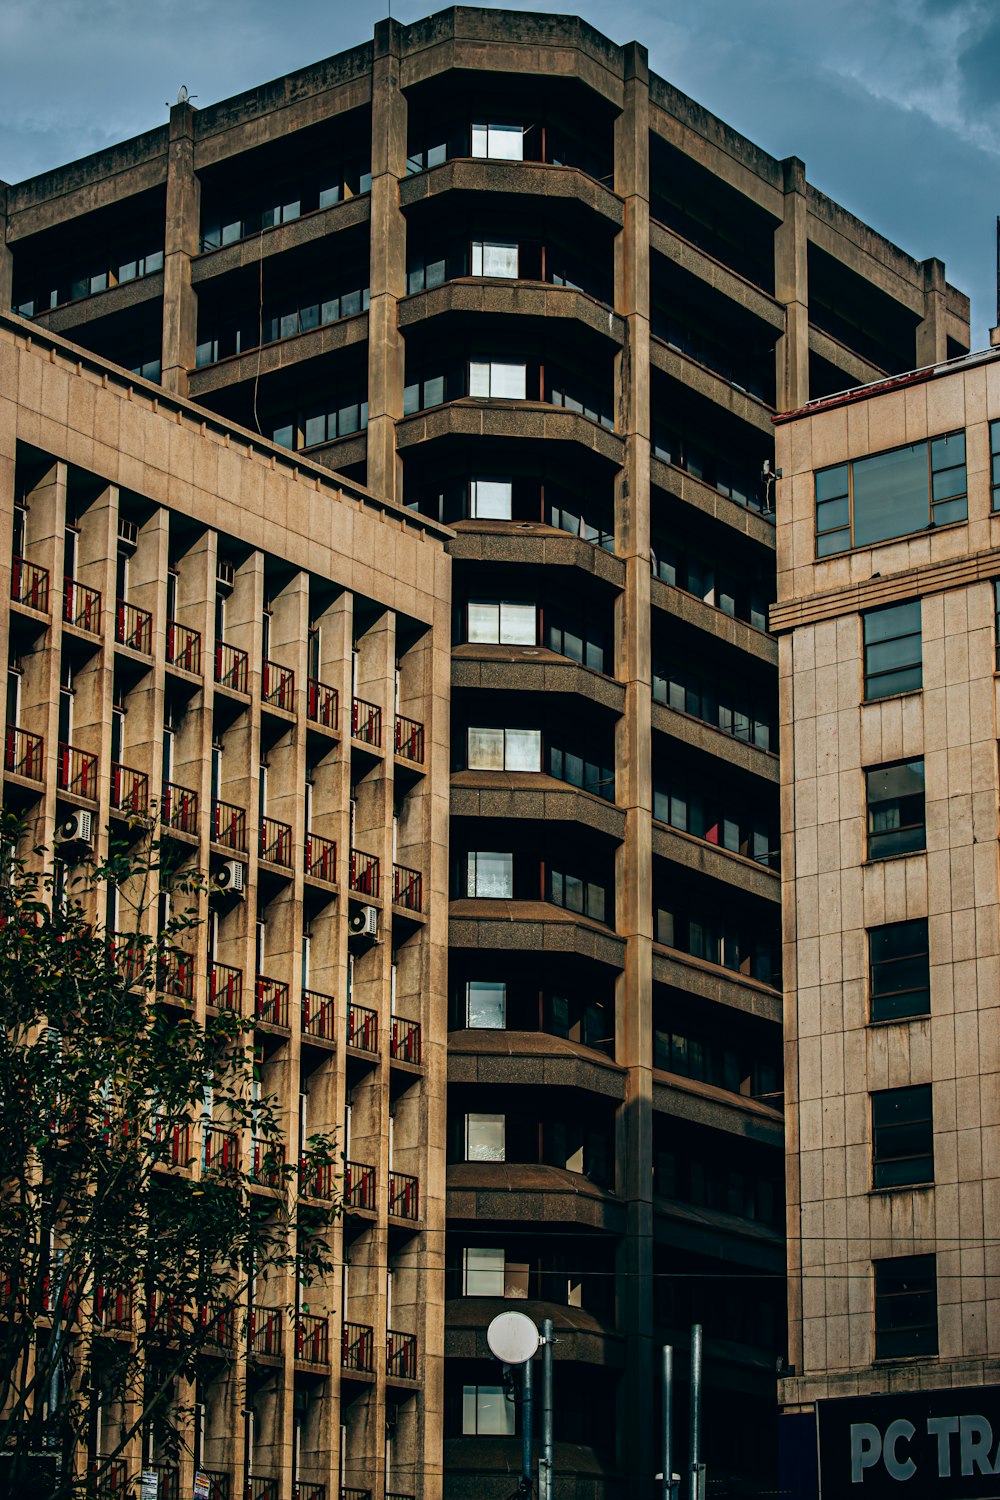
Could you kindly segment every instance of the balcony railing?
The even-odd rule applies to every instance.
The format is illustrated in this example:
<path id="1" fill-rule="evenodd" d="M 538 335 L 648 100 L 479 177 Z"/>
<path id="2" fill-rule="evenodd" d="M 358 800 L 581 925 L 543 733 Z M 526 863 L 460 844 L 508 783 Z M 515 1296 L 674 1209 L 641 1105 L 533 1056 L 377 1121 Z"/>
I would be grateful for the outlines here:
<path id="1" fill-rule="evenodd" d="M 307 715 L 310 720 L 328 729 L 336 731 L 339 723 L 339 695 L 337 689 L 310 677 L 307 684 Z"/>
<path id="2" fill-rule="evenodd" d="M 160 1339 L 167 1341 L 176 1340 L 184 1333 L 186 1320 L 183 1308 L 174 1298 L 164 1297 L 154 1291 L 150 1294 L 146 1312 L 146 1322 L 148 1330 Z"/>
<path id="3" fill-rule="evenodd" d="M 372 1493 L 370 1489 L 344 1486 L 341 1486 L 339 1492 L 340 1500 L 372 1500 Z"/>
<path id="4" fill-rule="evenodd" d="M 289 825 L 267 817 L 261 819 L 260 836 L 260 858 L 266 862 L 291 869 L 292 859 L 292 831 Z"/>
<path id="5" fill-rule="evenodd" d="M 283 1317 L 280 1310 L 255 1306 L 250 1309 L 248 1333 L 249 1349 L 256 1354 L 280 1359 L 282 1353 Z"/>
<path id="6" fill-rule="evenodd" d="M 117 643 L 142 654 L 148 655 L 152 654 L 152 616 L 150 612 L 120 599 L 116 603 L 115 628 L 115 639 Z"/>
<path id="7" fill-rule="evenodd" d="M 262 681 L 262 698 L 265 703 L 288 712 L 294 711 L 294 671 L 266 659 L 263 664 Z"/>
<path id="8" fill-rule="evenodd" d="M 420 872 L 406 867 L 393 864 L 393 903 L 416 912 L 422 912 L 422 876 Z"/>
<path id="9" fill-rule="evenodd" d="M 57 783 L 60 790 L 68 792 L 90 800 L 95 800 L 97 796 L 97 756 L 66 744 L 60 743 L 58 749 Z"/>
<path id="10" fill-rule="evenodd" d="M 193 1001 L 194 994 L 195 960 L 193 955 L 179 950 L 173 950 L 159 955 L 157 970 L 157 987 L 163 993 L 187 1002 Z"/>
<path id="11" fill-rule="evenodd" d="M 336 883 L 336 844 L 334 840 L 308 832 L 306 836 L 305 849 L 305 875 L 331 883 Z"/>
<path id="12" fill-rule="evenodd" d="M 221 1010 L 241 1012 L 243 1001 L 243 974 L 241 970 L 218 962 L 211 962 L 209 967 L 208 982 L 208 1003 Z"/>
<path id="13" fill-rule="evenodd" d="M 373 1329 L 369 1326 L 346 1322 L 343 1324 L 341 1360 L 342 1368 L 374 1373 L 374 1344 Z"/>
<path id="14" fill-rule="evenodd" d="M 143 936 L 133 932 L 108 932 L 109 953 L 123 982 L 128 986 L 136 985 L 144 975 L 147 956 L 147 945 Z"/>
<path id="15" fill-rule="evenodd" d="M 416 1500 L 416 1497 L 412 1494 L 400 1492 L 390 1492 L 386 1492 L 385 1500 Z"/>
<path id="16" fill-rule="evenodd" d="M 238 1134 L 223 1127 L 204 1125 L 203 1130 L 203 1170 L 217 1172 L 233 1172 L 240 1169 L 240 1143 Z"/>
<path id="17" fill-rule="evenodd" d="M 247 853 L 246 828 L 246 810 L 216 799 L 212 801 L 212 837 L 215 842 L 240 853 Z"/>
<path id="18" fill-rule="evenodd" d="M 299 1179 L 300 1192 L 306 1196 L 332 1202 L 336 1196 L 336 1180 L 335 1167 L 333 1163 L 316 1164 L 306 1156 L 300 1160 Z"/>
<path id="19" fill-rule="evenodd" d="M 129 1487 L 128 1462 L 124 1459 L 115 1459 L 103 1461 L 99 1458 L 91 1461 L 89 1468 L 89 1476 L 87 1493 L 91 1500 L 120 1500 L 127 1495 Z"/>
<path id="20" fill-rule="evenodd" d="M 259 1185 L 278 1191 L 284 1186 L 285 1147 L 280 1141 L 255 1141 L 253 1142 L 252 1165 L 252 1178 Z"/>
<path id="21" fill-rule="evenodd" d="M 162 1153 L 158 1159 L 171 1166 L 187 1166 L 191 1159 L 190 1138 L 191 1128 L 190 1123 L 157 1119 L 153 1123 L 153 1136 L 155 1143 Z"/>
<path id="22" fill-rule="evenodd" d="M 247 1492 L 248 1500 L 278 1500 L 280 1487 L 278 1478 L 257 1475 L 250 1478 L 247 1485 Z"/>
<path id="23" fill-rule="evenodd" d="M 101 598 L 100 591 L 84 585 L 68 577 L 64 582 L 63 618 L 65 622 L 92 634 L 100 634 Z"/>
<path id="24" fill-rule="evenodd" d="M 415 1335 L 389 1330 L 387 1334 L 387 1374 L 392 1377 L 415 1380 L 417 1373 L 417 1340 Z"/>
<path id="25" fill-rule="evenodd" d="M 416 1221 L 419 1217 L 419 1182 L 416 1177 L 393 1171 L 389 1172 L 389 1215 Z"/>
<path id="26" fill-rule="evenodd" d="M 4 772 L 15 774 L 40 783 L 43 778 L 44 741 L 42 737 L 15 727 L 8 727 L 5 733 L 4 758 Z"/>
<path id="27" fill-rule="evenodd" d="M 132 1296 L 130 1291 L 110 1288 L 99 1285 L 94 1290 L 94 1312 L 96 1324 L 106 1331 L 126 1331 L 132 1328 Z"/>
<path id="28" fill-rule="evenodd" d="M 345 1162 L 344 1199 L 348 1207 L 374 1212 L 376 1205 L 376 1169 L 372 1166 L 349 1162 Z"/>
<path id="29" fill-rule="evenodd" d="M 215 681 L 225 687 L 244 694 L 248 693 L 248 652 L 219 640 L 216 645 L 215 656 Z"/>
<path id="30" fill-rule="evenodd" d="M 198 809 L 198 796 L 197 792 L 170 782 L 165 782 L 162 789 L 161 816 L 163 824 L 175 830 L 194 835 L 197 831 Z"/>
<path id="31" fill-rule="evenodd" d="M 397 714 L 395 721 L 395 754 L 419 764 L 424 762 L 424 727 L 422 723 Z"/>
<path id="32" fill-rule="evenodd" d="M 200 676 L 202 671 L 201 642 L 201 633 L 196 630 L 172 620 L 167 623 L 166 640 L 166 660 L 168 664 L 196 675 Z"/>
<path id="33" fill-rule="evenodd" d="M 156 1473 L 158 1482 L 157 1493 L 157 1500 L 180 1500 L 180 1473 L 177 1467 L 170 1465 L 154 1463 L 148 1466 Z"/>
<path id="34" fill-rule="evenodd" d="M 318 1365 L 329 1365 L 329 1325 L 326 1317 L 298 1314 L 295 1319 L 295 1359 Z"/>
<path id="35" fill-rule="evenodd" d="M 391 1026 L 390 1049 L 390 1057 L 394 1060 L 417 1065 L 421 1063 L 421 1026 L 419 1022 L 393 1017 Z"/>
<path id="36" fill-rule="evenodd" d="M 232 1500 L 232 1479 L 230 1474 L 222 1471 L 203 1470 L 199 1472 L 207 1482 L 208 1486 L 207 1500 Z"/>
<path id="37" fill-rule="evenodd" d="M 146 774 L 113 761 L 111 768 L 110 804 L 112 809 L 129 814 L 142 814 L 148 812 L 149 800 L 149 780 Z"/>
<path id="38" fill-rule="evenodd" d="M 373 746 L 380 747 L 382 742 L 382 712 L 380 707 L 359 698 L 352 698 L 352 722 L 351 731 L 353 737 Z"/>
<path id="39" fill-rule="evenodd" d="M 289 1025 L 289 988 L 288 983 L 258 974 L 255 986 L 255 1020 L 287 1029 Z"/>
<path id="40" fill-rule="evenodd" d="M 373 1054 L 378 1052 L 378 1015 L 375 1010 L 352 1001 L 348 1003 L 347 1020 L 347 1045 Z"/>
<path id="41" fill-rule="evenodd" d="M 44 613 L 49 611 L 49 571 L 20 557 L 14 557 L 12 565 L 11 590 L 11 597 L 13 601 Z"/>
<path id="42" fill-rule="evenodd" d="M 214 1301 L 198 1306 L 198 1319 L 203 1332 L 203 1338 L 206 1345 L 218 1348 L 231 1348 L 235 1345 L 236 1322 L 235 1307 L 231 1304 Z"/>
<path id="43" fill-rule="evenodd" d="M 380 891 L 380 860 L 377 856 L 352 848 L 350 852 L 350 860 L 349 881 L 351 890 L 361 894 L 378 898 Z"/>
<path id="44" fill-rule="evenodd" d="M 325 1500 L 326 1494 L 326 1486 L 322 1483 L 295 1481 L 293 1485 L 293 1500 Z"/>
<path id="45" fill-rule="evenodd" d="M 335 998 L 310 990 L 304 990 L 302 998 L 302 1035 L 335 1042 Z"/>

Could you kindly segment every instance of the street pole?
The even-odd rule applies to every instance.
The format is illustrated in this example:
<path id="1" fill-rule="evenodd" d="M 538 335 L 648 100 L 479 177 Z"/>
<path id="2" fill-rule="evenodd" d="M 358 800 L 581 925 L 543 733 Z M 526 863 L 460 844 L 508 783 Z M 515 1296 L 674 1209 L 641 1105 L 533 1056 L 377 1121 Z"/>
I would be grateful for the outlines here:
<path id="1" fill-rule="evenodd" d="M 673 1389 L 673 1346 L 665 1345 L 662 1349 L 662 1479 L 661 1500 L 673 1500 L 674 1495 L 673 1474 L 673 1427 L 672 1423 Z"/>
<path id="2" fill-rule="evenodd" d="M 533 1362 L 530 1358 L 522 1366 L 522 1473 L 525 1493 L 530 1496 L 533 1485 Z"/>
<path id="3" fill-rule="evenodd" d="M 702 1372 L 702 1326 L 696 1323 L 691 1329 L 691 1386 L 690 1409 L 690 1469 L 689 1492 L 690 1500 L 701 1500 L 702 1494 L 701 1478 Z"/>
<path id="4" fill-rule="evenodd" d="M 551 1319 L 544 1319 L 541 1327 L 542 1347 L 542 1453 L 539 1468 L 539 1500 L 553 1500 L 554 1490 L 553 1451 L 553 1324 Z"/>

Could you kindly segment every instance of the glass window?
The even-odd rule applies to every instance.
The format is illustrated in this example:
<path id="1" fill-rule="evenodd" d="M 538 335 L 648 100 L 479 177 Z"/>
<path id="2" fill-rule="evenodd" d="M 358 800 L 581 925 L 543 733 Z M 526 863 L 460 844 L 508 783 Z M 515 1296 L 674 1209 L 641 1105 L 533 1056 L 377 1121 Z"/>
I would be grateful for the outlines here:
<path id="1" fill-rule="evenodd" d="M 871 1095 L 873 1184 L 874 1188 L 893 1188 L 932 1182 L 934 1177 L 932 1103 L 931 1085 L 882 1090 Z"/>
<path id="2" fill-rule="evenodd" d="M 470 728 L 468 732 L 468 767 L 472 770 L 503 770 L 504 758 L 504 730 L 498 729 Z"/>
<path id="3" fill-rule="evenodd" d="M 466 1026 L 471 1029 L 504 1029 L 506 1025 L 506 983 L 502 981 L 471 980 L 466 983 Z"/>
<path id="4" fill-rule="evenodd" d="M 994 580 L 994 587 L 995 609 L 995 630 L 996 652 L 996 668 L 1000 671 L 1000 580 Z"/>
<path id="5" fill-rule="evenodd" d="M 469 852 L 467 859 L 467 896 L 472 897 L 498 899 L 511 899 L 513 882 L 513 856 L 507 852 Z"/>
<path id="6" fill-rule="evenodd" d="M 533 603 L 525 604 L 506 601 L 495 602 L 481 601 L 470 601 L 468 605 L 468 642 L 473 643 L 496 643 L 526 645 L 536 645 L 536 607 Z"/>
<path id="7" fill-rule="evenodd" d="M 505 1116 L 501 1114 L 468 1113 L 465 1118 L 465 1161 L 496 1161 L 503 1162 L 505 1158 Z"/>
<path id="8" fill-rule="evenodd" d="M 864 647 L 865 700 L 870 701 L 918 689 L 922 687 L 922 654 L 921 605 L 919 599 L 871 612 L 863 617 Z"/>
<path id="9" fill-rule="evenodd" d="M 870 1020 L 875 1021 L 889 1021 L 928 1014 L 930 1010 L 928 924 L 925 918 L 911 921 L 889 924 L 871 930 L 869 934 L 869 978 Z"/>
<path id="10" fill-rule="evenodd" d="M 938 1351 L 936 1284 L 936 1257 L 932 1254 L 874 1260 L 875 1340 L 875 1359 L 891 1359 L 922 1355 L 935 1355 Z"/>
<path id="11" fill-rule="evenodd" d="M 542 768 L 541 732 L 537 730 L 470 728 L 468 732 L 468 769 L 473 770 L 499 770 L 537 772 Z"/>
<path id="12" fill-rule="evenodd" d="M 866 545 L 967 518 L 965 433 L 960 431 L 816 472 L 815 483 L 817 557 L 823 557 L 848 550 L 852 546 Z"/>
<path id="13" fill-rule="evenodd" d="M 506 479 L 475 477 L 470 480 L 470 496 L 469 513 L 471 518 L 486 519 L 512 519 L 512 481 Z"/>
<path id="14" fill-rule="evenodd" d="M 471 275 L 512 279 L 518 277 L 518 244 L 509 242 L 473 242 L 471 248 Z"/>
<path id="15" fill-rule="evenodd" d="M 876 859 L 923 850 L 926 846 L 925 830 L 924 761 L 920 759 L 871 769 L 865 773 L 866 779 L 868 819 L 868 859 Z"/>
<path id="16" fill-rule="evenodd" d="M 1000 421 L 993 421 L 990 425 L 991 467 L 991 504 L 993 510 L 1000 510 Z"/>
<path id="17" fill-rule="evenodd" d="M 503 1386 L 465 1385 L 463 1389 L 462 1435 L 515 1435 L 515 1408 L 513 1402 L 506 1399 Z"/>
<path id="18" fill-rule="evenodd" d="M 506 160 L 523 160 L 523 140 L 524 130 L 521 125 L 506 125 L 473 123 L 471 131 L 471 156 L 476 157 L 484 157 Z"/>
<path id="19" fill-rule="evenodd" d="M 522 362 L 472 360 L 469 367 L 469 395 L 473 397 L 489 397 L 507 399 L 526 399 L 526 364 Z"/>
<path id="20" fill-rule="evenodd" d="M 505 1251 L 501 1248 L 469 1247 L 463 1251 L 463 1296 L 503 1297 L 505 1292 Z"/>

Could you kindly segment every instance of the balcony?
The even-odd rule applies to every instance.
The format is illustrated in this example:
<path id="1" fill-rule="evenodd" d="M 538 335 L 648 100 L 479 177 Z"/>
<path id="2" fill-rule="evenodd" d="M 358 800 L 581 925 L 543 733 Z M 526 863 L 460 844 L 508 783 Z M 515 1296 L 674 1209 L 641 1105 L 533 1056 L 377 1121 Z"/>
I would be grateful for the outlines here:
<path id="1" fill-rule="evenodd" d="M 248 1343 L 250 1351 L 254 1354 L 277 1359 L 281 1358 L 282 1350 L 283 1318 L 280 1310 L 255 1306 L 251 1308 L 248 1323 Z"/>
<path id="2" fill-rule="evenodd" d="M 97 794 L 97 756 L 60 742 L 58 749 L 57 780 L 58 789 L 91 801 L 96 800 Z"/>
<path id="3" fill-rule="evenodd" d="M 422 766 L 424 760 L 424 726 L 417 721 L 397 715 L 395 719 L 395 754 Z"/>
<path id="4" fill-rule="evenodd" d="M 315 1365 L 329 1365 L 329 1325 L 326 1317 L 298 1314 L 295 1319 L 294 1329 L 295 1335 L 295 1359 Z"/>
<path id="5" fill-rule="evenodd" d="M 380 894 L 380 860 L 377 856 L 352 848 L 350 852 L 349 885 L 352 891 L 368 896 L 378 898 Z"/>
<path id="6" fill-rule="evenodd" d="M 147 1329 L 158 1338 L 165 1341 L 175 1341 L 185 1332 L 185 1317 L 182 1305 L 172 1298 L 164 1298 L 154 1291 L 150 1293 L 146 1314 Z"/>
<path id="7" fill-rule="evenodd" d="M 41 782 L 43 778 L 44 741 L 42 737 L 15 727 L 9 727 L 5 733 L 4 758 L 4 769 L 6 773 L 17 775 L 36 782 Z"/>
<path id="8" fill-rule="evenodd" d="M 415 1221 L 419 1218 L 419 1182 L 416 1177 L 390 1170 L 389 1177 L 389 1214 L 395 1217 Z"/>
<path id="9" fill-rule="evenodd" d="M 206 1345 L 221 1349 L 232 1349 L 235 1344 L 236 1318 L 235 1306 L 215 1301 L 199 1305 L 198 1318 Z"/>
<path id="10" fill-rule="evenodd" d="M 12 601 L 43 613 L 49 613 L 49 571 L 20 557 L 14 557 L 12 562 L 11 595 Z"/>
<path id="11" fill-rule="evenodd" d="M 289 825 L 267 817 L 261 819 L 259 858 L 271 864 L 290 869 L 292 862 L 292 831 Z"/>
<path id="12" fill-rule="evenodd" d="M 265 660 L 263 664 L 262 681 L 262 699 L 264 703 L 290 713 L 294 711 L 294 672 L 272 661 Z"/>
<path id="13" fill-rule="evenodd" d="M 293 1500 L 325 1500 L 326 1488 L 324 1484 L 295 1481 L 293 1485 Z"/>
<path id="14" fill-rule="evenodd" d="M 219 685 L 245 695 L 248 691 L 248 652 L 224 642 L 220 641 L 216 643 L 215 660 L 215 680 Z"/>
<path id="15" fill-rule="evenodd" d="M 150 612 L 119 599 L 116 603 L 115 626 L 115 640 L 117 644 L 145 655 L 152 655 L 152 616 Z"/>
<path id="16" fill-rule="evenodd" d="M 305 846 L 305 856 L 304 871 L 306 876 L 332 884 L 336 883 L 337 874 L 336 865 L 336 845 L 335 841 L 307 831 Z"/>
<path id="17" fill-rule="evenodd" d="M 374 1374 L 374 1349 L 373 1329 L 369 1326 L 346 1322 L 343 1324 L 341 1362 L 342 1368 Z"/>
<path id="18" fill-rule="evenodd" d="M 247 1500 L 278 1500 L 280 1489 L 278 1478 L 267 1477 L 256 1475 L 248 1479 L 246 1492 Z"/>
<path id="19" fill-rule="evenodd" d="M 346 1207 L 374 1212 L 376 1205 L 376 1169 L 372 1166 L 349 1162 L 345 1162 L 344 1199 Z"/>
<path id="20" fill-rule="evenodd" d="M 265 976 L 257 975 L 255 987 L 255 1020 L 270 1025 L 288 1029 L 289 1025 L 289 987 L 287 983 Z"/>
<path id="21" fill-rule="evenodd" d="M 359 698 L 352 698 L 352 720 L 351 731 L 354 738 L 375 747 L 380 747 L 382 742 L 382 712 L 380 707 Z"/>
<path id="22" fill-rule="evenodd" d="M 98 1285 L 94 1292 L 94 1312 L 96 1324 L 105 1332 L 123 1332 L 131 1330 L 133 1322 L 132 1292 L 119 1289 L 113 1289 Z"/>
<path id="23" fill-rule="evenodd" d="M 417 1372 L 417 1340 L 415 1335 L 388 1330 L 387 1335 L 387 1373 L 390 1379 L 394 1377 L 400 1379 L 415 1380 Z"/>
<path id="24" fill-rule="evenodd" d="M 370 1489 L 353 1487 L 341 1486 L 339 1492 L 340 1500 L 372 1500 L 372 1493 Z"/>
<path id="25" fill-rule="evenodd" d="M 149 782 L 146 774 L 127 767 L 114 761 L 111 766 L 110 809 L 130 815 L 144 814 L 148 811 L 149 801 Z"/>
<path id="26" fill-rule="evenodd" d="M 244 855 L 247 851 L 246 826 L 246 810 L 213 798 L 212 809 L 212 838 L 214 842 Z"/>
<path id="27" fill-rule="evenodd" d="M 190 1141 L 191 1125 L 186 1122 L 173 1122 L 163 1119 L 156 1119 L 154 1123 L 153 1136 L 156 1145 L 163 1153 L 157 1158 L 160 1162 L 173 1167 L 184 1167 L 190 1164 L 191 1156 Z"/>
<path id="28" fill-rule="evenodd" d="M 101 595 L 99 591 L 81 584 L 75 580 L 67 578 L 64 583 L 63 621 L 94 636 L 100 634 Z"/>
<path id="29" fill-rule="evenodd" d="M 315 1164 L 305 1156 L 300 1159 L 299 1176 L 299 1190 L 305 1196 L 331 1202 L 336 1199 L 336 1179 L 334 1163 Z"/>
<path id="30" fill-rule="evenodd" d="M 303 1036 L 331 1042 L 335 1042 L 335 998 L 310 990 L 304 990 L 302 998 L 302 1032 Z"/>
<path id="31" fill-rule="evenodd" d="M 87 1493 L 95 1500 L 123 1500 L 129 1491 L 128 1462 L 124 1459 L 103 1460 L 99 1458 L 90 1461 Z"/>
<path id="32" fill-rule="evenodd" d="M 378 1052 L 378 1015 L 375 1010 L 352 1001 L 348 1003 L 347 1022 L 347 1045 L 362 1051 L 374 1054 Z"/>
<path id="33" fill-rule="evenodd" d="M 195 960 L 192 954 L 177 950 L 173 950 L 160 955 L 157 968 L 157 988 L 161 993 L 188 1003 L 193 1002 L 194 994 Z"/>
<path id="34" fill-rule="evenodd" d="M 422 911 L 422 877 L 421 873 L 403 866 L 393 864 L 393 903 L 418 913 Z"/>
<path id="35" fill-rule="evenodd" d="M 121 980 L 127 987 L 135 986 L 144 976 L 147 954 L 146 940 L 140 934 L 124 932 L 109 932 L 107 936 L 109 955 L 117 970 Z"/>
<path id="36" fill-rule="evenodd" d="M 161 807 L 161 818 L 163 825 L 177 831 L 192 835 L 197 835 L 198 809 L 198 794 L 194 791 L 170 782 L 163 783 Z"/>
<path id="37" fill-rule="evenodd" d="M 307 684 L 307 716 L 309 720 L 331 731 L 337 731 L 339 720 L 339 695 L 337 689 L 324 684 L 316 679 L 310 678 Z"/>
<path id="38" fill-rule="evenodd" d="M 178 1467 L 159 1463 L 154 1463 L 148 1466 L 152 1471 L 156 1473 L 158 1485 L 157 1492 L 157 1500 L 180 1500 L 180 1473 Z"/>
<path id="39" fill-rule="evenodd" d="M 202 672 L 201 645 L 201 633 L 172 620 L 167 622 L 166 643 L 166 664 L 199 676 Z"/>
<path id="40" fill-rule="evenodd" d="M 240 1143 L 238 1133 L 218 1126 L 206 1125 L 203 1128 L 203 1148 L 202 1163 L 204 1172 L 237 1172 L 240 1167 Z"/>
<path id="41" fill-rule="evenodd" d="M 224 1471 L 203 1470 L 199 1471 L 208 1484 L 208 1491 L 206 1500 L 232 1500 L 232 1476 Z"/>
<path id="42" fill-rule="evenodd" d="M 256 1184 L 279 1192 L 284 1183 L 285 1148 L 281 1142 L 255 1140 L 253 1144 L 252 1163 L 252 1179 Z"/>
<path id="43" fill-rule="evenodd" d="M 208 986 L 208 1003 L 218 1009 L 241 1013 L 243 1002 L 243 975 L 242 970 L 214 961 L 209 965 Z"/>
<path id="44" fill-rule="evenodd" d="M 421 1026 L 419 1022 L 393 1017 L 391 1026 L 390 1049 L 391 1060 L 417 1065 L 421 1063 Z"/>

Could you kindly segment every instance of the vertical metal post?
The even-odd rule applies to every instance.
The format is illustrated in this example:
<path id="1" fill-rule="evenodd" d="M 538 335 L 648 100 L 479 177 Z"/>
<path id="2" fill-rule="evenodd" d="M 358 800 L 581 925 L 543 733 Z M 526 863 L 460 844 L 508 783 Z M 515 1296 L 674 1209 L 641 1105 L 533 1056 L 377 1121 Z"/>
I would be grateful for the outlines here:
<path id="1" fill-rule="evenodd" d="M 673 1500 L 674 1490 L 672 1479 L 673 1467 L 673 1438 L 672 1417 L 673 1395 L 673 1346 L 665 1345 L 662 1349 L 662 1478 L 661 1500 Z"/>
<path id="2" fill-rule="evenodd" d="M 533 1482 L 533 1362 L 530 1358 L 521 1366 L 522 1376 L 522 1476 L 526 1484 L 526 1493 L 531 1494 Z"/>
<path id="3" fill-rule="evenodd" d="M 701 1486 L 702 1364 L 702 1326 L 698 1324 L 691 1327 L 691 1384 L 690 1407 L 690 1473 L 689 1490 L 690 1500 L 701 1500 Z"/>
<path id="4" fill-rule="evenodd" d="M 544 1319 L 541 1327 L 543 1364 L 542 1369 L 542 1453 L 539 1469 L 539 1500 L 553 1500 L 554 1490 L 553 1449 L 553 1324 L 551 1319 Z"/>

